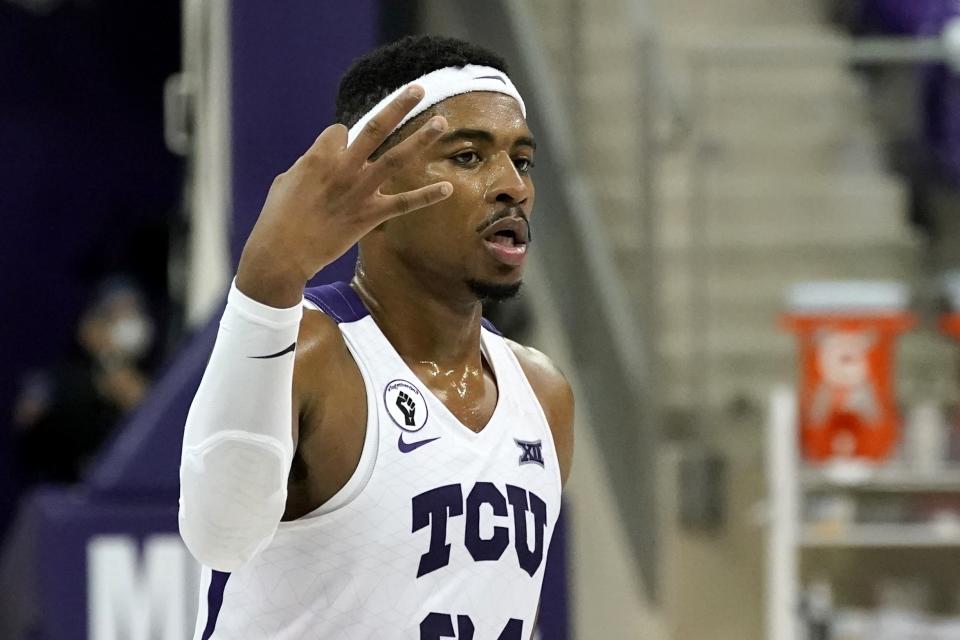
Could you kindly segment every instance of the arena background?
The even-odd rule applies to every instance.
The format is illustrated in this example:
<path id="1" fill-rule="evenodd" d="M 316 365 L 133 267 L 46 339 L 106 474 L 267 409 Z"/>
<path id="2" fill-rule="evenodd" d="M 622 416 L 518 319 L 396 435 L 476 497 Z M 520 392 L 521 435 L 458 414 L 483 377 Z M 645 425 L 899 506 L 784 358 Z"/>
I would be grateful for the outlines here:
<path id="1" fill-rule="evenodd" d="M 0 339 L 6 369 L 0 399 L 0 637 L 15 640 L 192 638 L 198 571 L 176 534 L 177 470 L 183 421 L 211 347 L 229 279 L 270 183 L 332 119 L 336 81 L 352 59 L 376 45 L 410 33 L 447 33 L 489 46 L 507 57 L 539 142 L 536 256 L 519 300 L 487 310 L 505 332 L 552 355 L 578 391 L 577 450 L 561 528 L 551 549 L 537 638 L 735 640 L 960 638 L 960 439 L 956 406 L 960 185 L 960 8 L 949 0 L 469 0 L 125 3 L 114 0 L 4 0 L 0 5 L 0 138 L 6 320 Z M 822 323 L 852 310 L 865 336 L 900 321 L 887 353 L 873 352 L 863 371 L 895 425 L 892 450 L 867 465 L 838 450 L 814 465 L 801 431 L 807 370 L 800 354 L 816 352 Z M 106 402 L 86 376 L 90 329 L 122 294 L 149 321 L 151 340 Z M 789 330 L 786 312 L 814 323 L 803 352 Z M 353 253 L 319 274 L 316 283 L 350 277 Z"/>

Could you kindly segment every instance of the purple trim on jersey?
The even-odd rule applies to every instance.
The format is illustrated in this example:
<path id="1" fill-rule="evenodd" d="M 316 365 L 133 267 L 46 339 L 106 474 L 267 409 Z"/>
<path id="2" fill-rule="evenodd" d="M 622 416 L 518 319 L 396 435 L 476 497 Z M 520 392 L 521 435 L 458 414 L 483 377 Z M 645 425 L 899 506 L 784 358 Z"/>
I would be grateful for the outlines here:
<path id="1" fill-rule="evenodd" d="M 499 336 L 503 337 L 503 335 L 496 327 L 491 321 L 485 318 L 482 318 L 481 321 L 483 327 L 494 333 Z"/>
<path id="2" fill-rule="evenodd" d="M 201 640 L 209 640 L 212 636 L 215 630 L 217 620 L 222 606 L 225 587 L 231 574 L 214 570 L 212 570 L 210 584 L 207 595 L 208 603 L 208 607 L 207 622 Z"/>
<path id="3" fill-rule="evenodd" d="M 305 298 L 315 304 L 325 313 L 339 323 L 347 323 L 356 321 L 368 316 L 369 312 L 358 295 L 347 282 L 337 282 L 306 289 L 303 294 Z M 502 333 L 487 318 L 481 318 L 482 326 L 497 335 L 502 337 Z"/>
<path id="4" fill-rule="evenodd" d="M 347 323 L 359 320 L 370 314 L 357 294 L 347 282 L 336 282 L 330 284 L 309 288 L 304 291 L 304 297 L 314 303 L 329 316 L 339 323 Z"/>

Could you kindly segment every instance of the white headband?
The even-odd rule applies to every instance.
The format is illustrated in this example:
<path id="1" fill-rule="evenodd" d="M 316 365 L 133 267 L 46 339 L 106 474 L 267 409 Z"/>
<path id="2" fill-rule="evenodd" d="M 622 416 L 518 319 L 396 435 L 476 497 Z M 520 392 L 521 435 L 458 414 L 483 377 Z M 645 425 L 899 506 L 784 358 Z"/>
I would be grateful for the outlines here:
<path id="1" fill-rule="evenodd" d="M 505 73 L 491 67 L 475 65 L 466 65 L 462 67 L 447 67 L 433 71 L 404 86 L 400 87 L 382 100 L 349 129 L 348 138 L 348 145 L 352 144 L 369 121 L 411 84 L 416 84 L 424 88 L 424 97 L 400 122 L 391 132 L 396 131 L 408 121 L 438 103 L 453 96 L 476 91 L 485 91 L 501 93 L 512 97 L 519 103 L 522 114 L 526 117 L 525 105 L 516 88 Z"/>

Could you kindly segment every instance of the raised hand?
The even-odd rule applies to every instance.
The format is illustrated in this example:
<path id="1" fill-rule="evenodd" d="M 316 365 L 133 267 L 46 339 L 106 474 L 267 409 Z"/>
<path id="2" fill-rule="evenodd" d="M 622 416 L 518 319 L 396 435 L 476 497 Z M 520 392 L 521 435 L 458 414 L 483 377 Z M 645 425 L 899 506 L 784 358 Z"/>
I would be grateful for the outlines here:
<path id="1" fill-rule="evenodd" d="M 400 194 L 384 195 L 379 187 L 394 173 L 436 140 L 447 127 L 444 117 L 434 117 L 406 139 L 372 162 L 368 159 L 383 143 L 400 121 L 423 97 L 423 88 L 413 85 L 368 122 L 353 144 L 347 146 L 347 127 L 336 123 L 323 131 L 308 150 L 289 169 L 274 180 L 255 226 L 244 247 L 237 274 L 237 287 L 245 294 L 267 305 L 278 307 L 291 307 L 299 301 L 304 284 L 321 269 L 342 255 L 361 238 L 382 222 L 441 201 L 453 193 L 450 182 L 440 182 Z"/>

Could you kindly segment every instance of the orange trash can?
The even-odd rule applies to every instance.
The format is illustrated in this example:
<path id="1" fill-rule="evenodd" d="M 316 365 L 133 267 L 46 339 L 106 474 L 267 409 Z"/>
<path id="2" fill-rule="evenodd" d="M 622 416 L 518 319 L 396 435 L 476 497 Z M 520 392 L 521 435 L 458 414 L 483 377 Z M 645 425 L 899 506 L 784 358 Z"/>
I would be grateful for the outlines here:
<path id="1" fill-rule="evenodd" d="M 939 323 L 941 331 L 960 342 L 960 311 L 956 310 L 960 304 L 960 296 L 955 295 L 953 301 L 954 310 L 941 316 Z M 955 463 L 960 461 L 960 412 L 953 416 L 950 427 L 952 432 L 948 438 L 948 458 Z"/>
<path id="2" fill-rule="evenodd" d="M 941 315 L 939 323 L 941 330 L 946 334 L 951 336 L 960 341 L 960 312 L 955 311 Z"/>
<path id="3" fill-rule="evenodd" d="M 915 325 L 915 316 L 906 311 L 908 296 L 906 287 L 898 283 L 874 282 L 825 282 L 797 284 L 791 292 L 789 310 L 782 318 L 782 326 L 797 334 L 799 341 L 799 420 L 802 449 L 805 458 L 815 462 L 822 462 L 835 457 L 864 459 L 876 462 L 884 461 L 892 454 L 899 439 L 900 424 L 894 387 L 895 338 Z"/>

